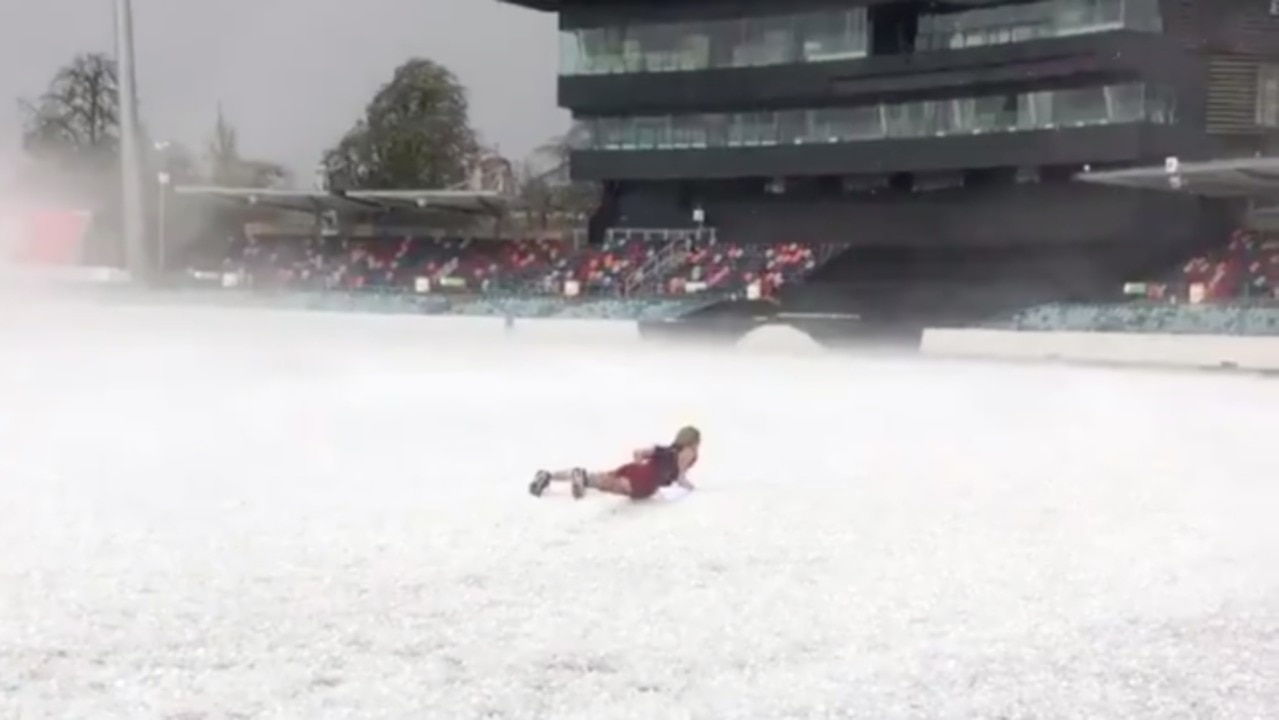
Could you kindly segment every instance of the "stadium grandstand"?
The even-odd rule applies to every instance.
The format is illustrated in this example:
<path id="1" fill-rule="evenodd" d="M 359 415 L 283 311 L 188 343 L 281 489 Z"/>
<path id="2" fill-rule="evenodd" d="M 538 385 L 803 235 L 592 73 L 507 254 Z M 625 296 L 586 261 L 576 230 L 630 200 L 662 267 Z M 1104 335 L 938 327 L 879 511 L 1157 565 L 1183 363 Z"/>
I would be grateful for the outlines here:
<path id="1" fill-rule="evenodd" d="M 376 295 L 384 307 L 398 303 L 407 311 L 568 317 L 666 319 L 682 316 L 736 298 L 764 302 L 783 284 L 795 281 L 821 262 L 812 247 L 799 243 L 719 243 L 710 228 L 609 228 L 595 244 L 572 232 L 526 234 L 511 223 L 516 208 L 509 187 L 482 189 L 363 191 L 222 188 L 197 186 L 174 188 L 176 198 L 199 205 L 219 218 L 222 241 L 172 242 L 188 250 L 173 266 L 169 281 L 247 291 L 303 291 L 326 294 L 330 304 L 336 292 L 364 302 Z"/>
<path id="2" fill-rule="evenodd" d="M 666 240 L 666 231 L 615 233 L 600 247 L 591 246 L 570 234 L 512 237 L 504 227 L 510 198 L 494 190 L 352 191 L 178 187 L 175 196 L 206 208 L 220 208 L 222 241 L 174 242 L 187 251 L 174 262 L 169 284 L 262 292 L 310 292 L 327 296 L 320 302 L 332 306 L 340 295 L 360 304 L 379 297 L 380 308 L 408 311 L 531 316 L 669 318 L 719 301 L 721 293 L 692 294 L 697 290 L 723 286 L 741 278 L 721 270 L 731 262 L 735 268 L 752 261 L 724 248 L 715 272 L 704 280 L 696 269 L 686 277 L 664 276 L 663 293 L 642 277 L 647 252 Z"/>
<path id="3" fill-rule="evenodd" d="M 803 261 L 773 292 L 786 309 L 819 311 L 844 310 L 887 323 L 959 323 L 1045 301 L 1119 301 L 1135 279 L 1162 277 L 1239 241 L 1234 228 L 1249 227 L 1251 200 L 1235 195 L 1168 192 L 1134 183 L 1098 181 L 1107 173 L 1161 165 L 1172 156 L 1185 162 L 1262 155 L 1274 147 L 1279 117 L 1279 19 L 1268 3 L 1239 0 L 1042 0 L 1035 2 L 821 2 L 585 2 L 578 0 L 506 0 L 558 15 L 562 48 L 558 95 L 575 120 L 572 176 L 602 183 L 605 192 L 591 225 L 600 242 L 642 228 L 662 228 L 669 238 L 651 254 L 668 259 L 653 266 L 676 276 L 702 252 L 725 246 L 741 258 L 778 252 Z M 696 231 L 698 241 L 688 245 L 678 231 Z"/>
<path id="4" fill-rule="evenodd" d="M 507 1 L 558 14 L 562 49 L 558 97 L 573 116 L 570 176 L 600 185 L 600 202 L 583 228 L 533 232 L 522 223 L 509 162 L 488 156 L 465 188 L 385 191 L 173 187 L 174 202 L 196 204 L 217 221 L 191 230 L 174 218 L 158 235 L 170 282 L 245 292 L 297 291 L 421 312 L 660 319 L 781 313 L 858 319 L 863 327 L 969 324 L 1048 302 L 1259 300 L 1274 295 L 1275 161 L 1266 157 L 1279 140 L 1279 14 L 1248 0 L 1039 0 L 1032 2 L 768 2 L 590 3 L 567 0 Z"/>
<path id="5" fill-rule="evenodd" d="M 1201 253 L 1189 258 L 1175 271 L 1129 283 L 1125 291 L 1129 296 L 1175 303 L 1187 303 L 1279 300 L 1279 213 L 1279 158 L 1259 157 L 1184 163 L 1176 158 L 1168 158 L 1162 167 L 1148 167 L 1080 173 L 1078 180 L 1105 185 L 1168 192 L 1199 199 L 1233 203 L 1238 209 L 1241 223 L 1225 243 L 1212 243 Z"/>

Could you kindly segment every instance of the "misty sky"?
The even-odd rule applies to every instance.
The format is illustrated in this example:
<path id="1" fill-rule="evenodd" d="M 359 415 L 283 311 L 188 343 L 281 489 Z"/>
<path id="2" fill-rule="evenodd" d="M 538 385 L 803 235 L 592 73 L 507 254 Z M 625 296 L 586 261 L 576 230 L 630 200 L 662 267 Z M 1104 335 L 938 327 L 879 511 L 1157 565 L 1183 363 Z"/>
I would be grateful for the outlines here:
<path id="1" fill-rule="evenodd" d="M 569 117 L 554 106 L 558 45 L 554 15 L 537 13 L 490 0 L 133 0 L 142 116 L 156 137 L 182 141 L 202 151 L 212 129 L 219 101 L 238 131 L 245 156 L 280 161 L 307 177 L 325 149 L 353 124 L 376 88 L 388 79 L 394 67 L 410 56 L 428 57 L 450 67 L 470 90 L 472 121 L 487 143 L 496 143 L 504 154 L 517 160 L 550 137 L 566 131 Z M 0 0 L 0 158 L 17 151 L 21 128 L 16 98 L 37 96 L 57 69 L 79 51 L 113 51 L 113 0 Z"/>

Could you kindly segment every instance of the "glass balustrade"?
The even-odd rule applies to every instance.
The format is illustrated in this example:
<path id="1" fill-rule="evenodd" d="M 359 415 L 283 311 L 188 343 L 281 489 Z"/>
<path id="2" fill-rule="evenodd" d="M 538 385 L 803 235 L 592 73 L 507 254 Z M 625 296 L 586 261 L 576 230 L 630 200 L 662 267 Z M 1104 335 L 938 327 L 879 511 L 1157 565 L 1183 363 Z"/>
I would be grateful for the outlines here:
<path id="1" fill-rule="evenodd" d="M 859 142 L 890 139 L 927 138 L 1145 122 L 1169 125 L 1176 120 L 1172 94 L 1163 89 L 1136 83 L 1031 93 L 829 109 L 580 119 L 575 129 L 576 149 L 613 151 L 667 149 L 734 148 Z"/>
<path id="2" fill-rule="evenodd" d="M 1156 33 L 1162 31 L 1158 0 L 1041 0 L 1037 2 L 973 9 L 961 12 L 928 14 L 921 17 L 915 45 L 917 51 L 951 50 L 1088 34 L 1123 29 Z"/>
<path id="3" fill-rule="evenodd" d="M 837 61 L 861 58 L 868 54 L 871 32 L 865 7 L 770 16 L 660 23 L 640 23 L 561 31 L 561 75 L 588 75 L 675 72 Z M 1041 0 L 1035 2 L 921 15 L 914 45 L 916 52 L 961 49 L 1126 29 L 1154 33 L 1162 31 L 1158 0 Z"/>
<path id="4" fill-rule="evenodd" d="M 561 74 L 572 75 L 672 72 L 718 68 L 749 67 L 853 59 L 866 56 L 868 43 L 866 8 L 854 8 L 797 14 L 658 24 L 637 24 L 625 26 L 569 30 L 561 32 Z"/>

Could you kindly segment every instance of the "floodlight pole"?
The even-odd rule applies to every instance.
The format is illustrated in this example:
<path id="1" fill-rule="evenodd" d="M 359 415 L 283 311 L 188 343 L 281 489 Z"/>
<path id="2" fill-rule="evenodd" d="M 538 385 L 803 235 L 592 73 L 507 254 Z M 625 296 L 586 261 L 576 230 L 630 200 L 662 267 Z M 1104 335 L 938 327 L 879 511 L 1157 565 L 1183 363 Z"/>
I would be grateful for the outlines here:
<path id="1" fill-rule="evenodd" d="M 139 283 L 149 281 L 149 268 L 143 216 L 142 175 L 140 165 L 136 81 L 131 0 L 115 0 L 116 44 L 120 123 L 120 158 L 123 212 L 123 227 L 126 267 L 133 281 Z"/>
<path id="2" fill-rule="evenodd" d="M 157 174 L 158 185 L 157 196 L 157 216 L 156 231 L 157 235 L 155 269 L 157 280 L 163 280 L 166 269 L 166 236 L 167 232 L 166 221 L 166 197 L 171 179 L 170 173 L 163 171 Z"/>

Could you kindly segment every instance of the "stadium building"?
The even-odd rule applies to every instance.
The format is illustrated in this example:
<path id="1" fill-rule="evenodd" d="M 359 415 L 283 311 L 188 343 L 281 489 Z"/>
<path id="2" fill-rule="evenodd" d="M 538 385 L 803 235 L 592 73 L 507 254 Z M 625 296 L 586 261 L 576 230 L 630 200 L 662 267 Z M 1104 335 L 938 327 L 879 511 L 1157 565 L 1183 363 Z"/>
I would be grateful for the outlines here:
<path id="1" fill-rule="evenodd" d="M 976 315 L 1031 302 L 1112 297 L 1128 279 L 1156 275 L 1225 238 L 1247 209 L 1240 200 L 1076 180 L 1083 173 L 1219 158 L 1257 156 L 1273 146 L 1279 121 L 1279 5 L 1269 0 L 1043 0 L 1020 2 L 883 0 L 693 1 L 505 0 L 558 15 L 562 48 L 558 96 L 575 119 L 573 177 L 601 182 L 605 192 L 591 228 L 597 238 L 610 228 L 678 228 L 705 225 L 738 243 L 798 240 L 841 248 L 806 282 L 782 297 L 792 309 L 853 309 L 869 317 Z"/>

